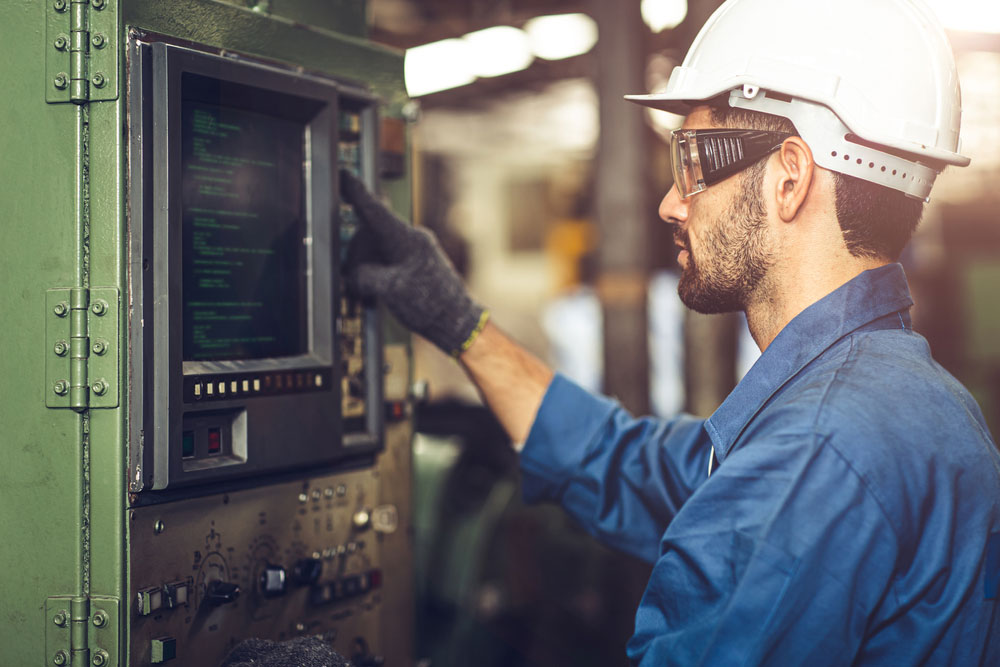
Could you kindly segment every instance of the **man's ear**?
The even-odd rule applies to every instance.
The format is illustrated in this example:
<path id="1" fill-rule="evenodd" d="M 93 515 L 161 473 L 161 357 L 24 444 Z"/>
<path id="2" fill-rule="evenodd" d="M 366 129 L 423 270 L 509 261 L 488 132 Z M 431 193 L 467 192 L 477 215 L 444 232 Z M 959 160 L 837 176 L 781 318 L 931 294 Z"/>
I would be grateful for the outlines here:
<path id="1" fill-rule="evenodd" d="M 816 167 L 811 149 L 800 137 L 794 136 L 785 140 L 778 154 L 779 159 L 777 163 L 778 173 L 775 194 L 778 214 L 782 221 L 791 222 L 797 216 L 803 205 L 814 180 Z"/>

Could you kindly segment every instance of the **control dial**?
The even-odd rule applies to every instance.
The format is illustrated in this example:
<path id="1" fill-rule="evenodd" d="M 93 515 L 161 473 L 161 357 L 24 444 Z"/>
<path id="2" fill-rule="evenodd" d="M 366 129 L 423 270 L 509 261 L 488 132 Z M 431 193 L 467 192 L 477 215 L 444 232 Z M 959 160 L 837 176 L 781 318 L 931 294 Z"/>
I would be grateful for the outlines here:
<path id="1" fill-rule="evenodd" d="M 234 583 L 220 580 L 215 580 L 208 583 L 205 591 L 204 604 L 215 607 L 234 602 L 239 597 L 240 589 L 238 585 Z"/>
<path id="2" fill-rule="evenodd" d="M 259 579 L 260 588 L 263 595 L 268 598 L 280 596 L 286 593 L 288 584 L 286 571 L 284 567 L 271 564 L 266 564 L 262 570 Z"/>

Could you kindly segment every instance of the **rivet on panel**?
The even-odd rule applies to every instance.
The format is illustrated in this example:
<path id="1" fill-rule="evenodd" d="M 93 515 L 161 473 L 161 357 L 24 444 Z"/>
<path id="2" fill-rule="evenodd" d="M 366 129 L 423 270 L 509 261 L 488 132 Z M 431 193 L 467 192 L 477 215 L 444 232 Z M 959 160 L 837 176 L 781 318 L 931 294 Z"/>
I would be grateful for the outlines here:
<path id="1" fill-rule="evenodd" d="M 99 49 L 105 46 L 107 41 L 105 35 L 97 33 L 92 36 L 91 41 L 94 47 Z"/>
<path id="2" fill-rule="evenodd" d="M 95 614 L 92 620 L 94 626 L 100 628 L 104 627 L 109 623 L 109 618 L 106 612 L 102 610 L 98 610 Z"/>
<path id="3" fill-rule="evenodd" d="M 61 317 L 65 317 L 68 313 L 69 308 L 67 302 L 60 302 L 54 306 L 53 311 L 56 316 Z M 58 75 L 61 77 L 65 80 L 65 75 Z M 57 77 L 57 82 L 60 77 Z"/>
<path id="4" fill-rule="evenodd" d="M 59 380 L 53 385 L 53 389 L 54 393 L 60 396 L 65 395 L 68 391 L 69 385 L 65 380 Z"/>
<path id="5" fill-rule="evenodd" d="M 109 387 L 107 383 L 103 380 L 96 380 L 91 386 L 92 391 L 99 396 L 104 395 L 108 391 Z"/>
<path id="6" fill-rule="evenodd" d="M 98 649 L 94 654 L 92 658 L 92 664 L 96 667 L 103 667 L 109 663 L 110 657 L 108 653 L 102 649 Z"/>
<path id="7" fill-rule="evenodd" d="M 54 665 L 61 666 L 68 664 L 68 654 L 63 650 L 59 650 L 53 657 L 52 661 Z"/>
<path id="8" fill-rule="evenodd" d="M 95 10 L 103 10 L 106 5 L 106 0 L 92 0 L 92 5 Z"/>
<path id="9" fill-rule="evenodd" d="M 53 619 L 54 624 L 59 627 L 63 627 L 67 624 L 68 616 L 65 611 L 61 611 L 56 613 Z"/>
<path id="10" fill-rule="evenodd" d="M 92 79 L 93 85 L 97 88 L 102 88 L 106 83 L 106 78 L 104 74 L 100 73 L 96 73 Z"/>
<path id="11" fill-rule="evenodd" d="M 65 51 L 68 46 L 68 39 L 65 35 L 61 35 L 56 38 L 53 45 L 57 50 L 61 51 Z"/>
<path id="12" fill-rule="evenodd" d="M 108 306 L 106 302 L 102 300 L 98 300 L 92 304 L 91 310 L 95 315 L 99 316 L 103 316 L 107 312 Z M 96 80 L 98 76 L 103 76 L 98 74 L 94 76 L 96 86 Z"/>
<path id="13" fill-rule="evenodd" d="M 108 348 L 107 342 L 103 340 L 98 340 L 93 343 L 92 350 L 96 355 L 102 355 L 106 353 Z"/>
<path id="14" fill-rule="evenodd" d="M 57 341 L 54 346 L 54 352 L 56 355 L 61 357 L 66 355 L 69 349 L 68 344 L 64 341 Z"/>
<path id="15" fill-rule="evenodd" d="M 54 9 L 58 12 L 65 12 L 67 7 L 66 0 L 54 0 L 53 5 Z"/>

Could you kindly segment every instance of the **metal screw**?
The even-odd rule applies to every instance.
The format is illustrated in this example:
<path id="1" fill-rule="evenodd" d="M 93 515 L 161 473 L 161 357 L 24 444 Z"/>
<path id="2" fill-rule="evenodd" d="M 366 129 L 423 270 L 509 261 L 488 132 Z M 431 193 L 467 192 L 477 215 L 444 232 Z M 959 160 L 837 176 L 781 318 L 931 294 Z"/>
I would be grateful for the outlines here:
<path id="1" fill-rule="evenodd" d="M 165 524 L 162 520 L 158 519 L 154 522 L 154 534 L 162 534 L 165 530 Z"/>
<path id="2" fill-rule="evenodd" d="M 63 380 L 59 380 L 53 385 L 53 390 L 57 395 L 61 396 L 65 395 L 68 391 L 68 383 Z"/>
<path id="3" fill-rule="evenodd" d="M 67 37 L 61 35 L 54 40 L 54 46 L 57 50 L 62 51 L 66 49 L 68 45 L 68 41 Z"/>
<path id="4" fill-rule="evenodd" d="M 59 650 L 53 657 L 53 663 L 58 666 L 66 665 L 68 661 L 68 657 L 67 653 L 63 650 Z"/>
<path id="5" fill-rule="evenodd" d="M 53 311 L 56 316 L 61 317 L 65 317 L 68 313 L 68 304 L 65 302 L 60 302 L 54 306 Z"/>
<path id="6" fill-rule="evenodd" d="M 92 662 L 95 667 L 102 667 L 105 665 L 107 665 L 110 657 L 108 653 L 102 649 L 100 649 L 93 655 Z"/>
<path id="7" fill-rule="evenodd" d="M 109 618 L 106 612 L 102 610 L 98 610 L 95 614 L 92 620 L 94 626 L 98 628 L 102 628 L 106 626 L 109 622 Z"/>
<path id="8" fill-rule="evenodd" d="M 65 341 L 57 341 L 54 346 L 54 351 L 56 355 L 61 357 L 66 355 L 68 351 L 69 347 Z"/>
<path id="9" fill-rule="evenodd" d="M 106 4 L 106 0 L 92 0 L 92 4 L 95 10 L 100 10 L 104 9 Z"/>
<path id="10" fill-rule="evenodd" d="M 105 36 L 101 33 L 97 33 L 92 36 L 92 43 L 94 47 L 99 49 L 104 47 L 107 41 Z"/>
<path id="11" fill-rule="evenodd" d="M 53 621 L 56 626 L 63 627 L 66 625 L 68 618 L 66 611 L 60 611 L 53 617 Z"/>
<path id="12" fill-rule="evenodd" d="M 66 0 L 54 0 L 53 7 L 58 12 L 62 12 L 66 11 Z"/>
<path id="13" fill-rule="evenodd" d="M 102 380 L 96 380 L 91 386 L 92 391 L 97 395 L 100 396 L 105 394 L 109 388 L 107 383 Z"/>
<path id="14" fill-rule="evenodd" d="M 91 311 L 96 315 L 100 316 L 104 315 L 107 310 L 108 306 L 106 302 L 102 300 L 98 300 L 92 304 Z M 95 82 L 98 75 L 95 75 Z"/>
<path id="15" fill-rule="evenodd" d="M 95 87 L 102 88 L 106 84 L 106 80 L 105 76 L 101 73 L 97 73 L 93 76 L 92 81 Z"/>
<path id="16" fill-rule="evenodd" d="M 97 355 L 104 355 L 108 348 L 108 344 L 104 340 L 95 341 L 92 347 L 92 351 Z"/>

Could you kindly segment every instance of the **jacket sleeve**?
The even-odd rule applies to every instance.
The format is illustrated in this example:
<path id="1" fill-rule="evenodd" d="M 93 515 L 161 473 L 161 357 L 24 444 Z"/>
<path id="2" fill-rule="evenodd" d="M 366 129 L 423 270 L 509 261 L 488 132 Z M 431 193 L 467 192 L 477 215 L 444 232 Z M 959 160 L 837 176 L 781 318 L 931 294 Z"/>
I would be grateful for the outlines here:
<path id="1" fill-rule="evenodd" d="M 651 563 L 655 562 L 664 530 L 696 488 L 707 479 L 711 445 L 702 420 L 685 415 L 669 421 L 650 418 L 634 419 L 621 406 L 606 398 L 594 396 L 560 375 L 556 375 L 545 396 L 521 455 L 524 494 L 528 501 L 548 500 L 560 503 L 583 527 L 602 541 Z"/>
<path id="2" fill-rule="evenodd" d="M 755 440 L 752 446 L 733 451 L 688 501 L 664 534 L 662 550 L 636 617 L 636 632 L 627 648 L 633 663 L 644 665 L 852 665 L 877 605 L 890 593 L 899 544 L 892 525 L 868 487 L 833 446 L 818 435 L 784 435 Z"/>

